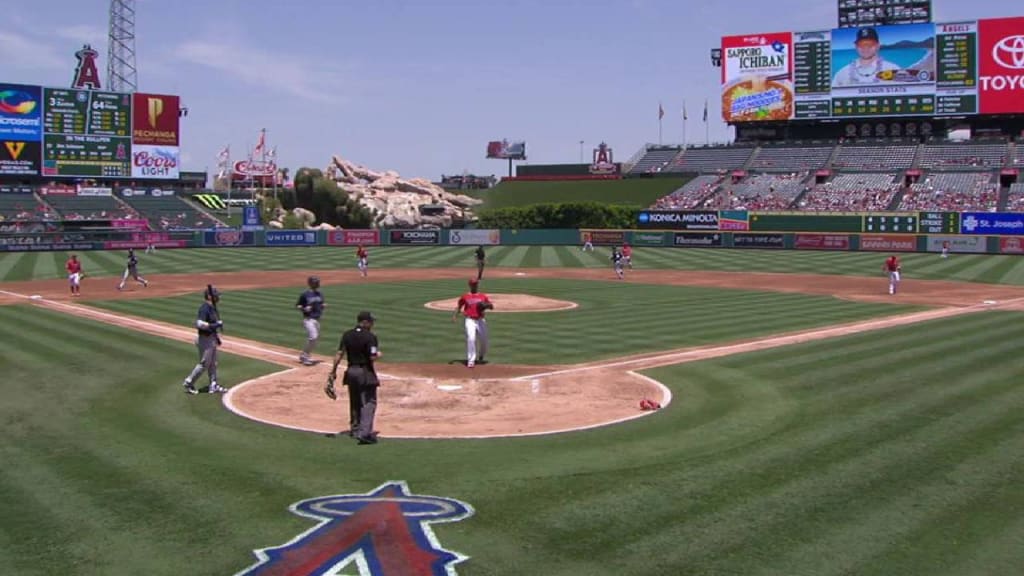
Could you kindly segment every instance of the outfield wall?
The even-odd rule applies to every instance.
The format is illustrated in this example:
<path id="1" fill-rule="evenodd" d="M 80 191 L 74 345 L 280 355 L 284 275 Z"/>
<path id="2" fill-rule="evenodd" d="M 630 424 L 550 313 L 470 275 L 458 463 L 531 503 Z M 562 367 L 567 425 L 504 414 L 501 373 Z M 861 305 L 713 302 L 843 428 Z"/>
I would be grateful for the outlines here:
<path id="1" fill-rule="evenodd" d="M 767 213 L 707 210 L 703 211 L 640 211 L 636 228 L 627 230 L 572 229 L 508 229 L 498 230 L 456 229 L 304 230 L 224 229 L 169 232 L 104 231 L 91 234 L 88 230 L 24 232 L 0 229 L 0 252 L 87 250 L 115 250 L 141 248 L 151 243 L 161 248 L 223 247 L 382 246 L 505 246 L 580 245 L 589 240 L 596 246 L 611 246 L 629 243 L 637 247 L 896 252 L 939 252 L 947 245 L 951 253 L 1004 254 L 1024 255 L 1024 213 L 945 212 L 887 213 Z"/>

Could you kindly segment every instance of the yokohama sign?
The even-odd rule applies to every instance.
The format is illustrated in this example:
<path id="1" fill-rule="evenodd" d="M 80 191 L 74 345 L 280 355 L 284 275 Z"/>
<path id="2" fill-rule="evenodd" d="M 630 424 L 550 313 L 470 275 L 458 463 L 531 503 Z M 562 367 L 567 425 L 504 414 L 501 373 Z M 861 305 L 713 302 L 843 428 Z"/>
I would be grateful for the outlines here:
<path id="1" fill-rule="evenodd" d="M 1024 17 L 985 19 L 979 21 L 978 45 L 979 73 L 979 113 L 984 114 L 999 114 L 1024 113 Z"/>

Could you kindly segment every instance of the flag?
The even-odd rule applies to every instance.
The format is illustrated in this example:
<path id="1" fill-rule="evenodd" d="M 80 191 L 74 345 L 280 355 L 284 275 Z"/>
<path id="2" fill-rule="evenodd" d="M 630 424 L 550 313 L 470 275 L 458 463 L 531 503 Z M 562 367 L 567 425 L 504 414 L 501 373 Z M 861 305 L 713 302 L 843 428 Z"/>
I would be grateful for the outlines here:
<path id="1" fill-rule="evenodd" d="M 255 154 L 261 153 L 264 149 L 265 145 L 265 129 L 261 129 L 260 135 L 258 143 L 254 151 Z"/>
<path id="2" fill-rule="evenodd" d="M 687 114 L 685 102 L 684 102 L 682 110 L 683 118 L 684 121 L 688 120 L 688 116 Z"/>
<path id="3" fill-rule="evenodd" d="M 703 114 L 703 121 L 706 123 L 708 119 L 708 102 L 706 98 Z"/>
<path id="4" fill-rule="evenodd" d="M 659 101 L 659 106 L 658 117 L 660 121 L 664 116 L 664 111 L 661 103 Z"/>
<path id="5" fill-rule="evenodd" d="M 272 159 L 276 158 L 276 145 L 275 147 L 270 149 L 267 154 L 267 157 L 272 160 Z"/>
<path id="6" fill-rule="evenodd" d="M 229 146 L 226 146 L 223 150 L 218 153 L 218 160 L 220 164 L 224 164 L 228 161 L 230 154 Z"/>

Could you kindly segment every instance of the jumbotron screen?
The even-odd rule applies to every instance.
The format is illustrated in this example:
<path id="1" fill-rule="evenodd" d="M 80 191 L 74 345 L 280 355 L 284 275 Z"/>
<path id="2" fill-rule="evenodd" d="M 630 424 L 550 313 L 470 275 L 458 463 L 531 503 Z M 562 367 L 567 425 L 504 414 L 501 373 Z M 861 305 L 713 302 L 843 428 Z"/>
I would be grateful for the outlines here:
<path id="1" fill-rule="evenodd" d="M 960 116 L 982 114 L 1024 114 L 1024 16 L 940 24 L 927 23 L 722 37 L 722 112 L 725 122 L 782 121 L 807 119 L 902 116 Z"/>

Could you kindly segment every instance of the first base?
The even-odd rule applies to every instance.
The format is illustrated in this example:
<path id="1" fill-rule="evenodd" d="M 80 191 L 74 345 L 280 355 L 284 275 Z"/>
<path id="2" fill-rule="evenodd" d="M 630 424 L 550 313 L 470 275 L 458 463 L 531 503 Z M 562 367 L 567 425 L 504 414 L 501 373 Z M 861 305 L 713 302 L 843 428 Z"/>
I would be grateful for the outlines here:
<path id="1" fill-rule="evenodd" d="M 35 300 L 43 299 L 42 298 L 42 296 L 40 295 L 32 295 L 28 298 Z"/>

